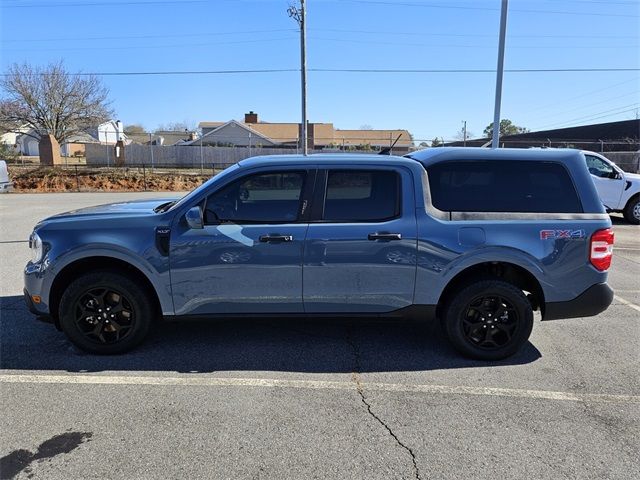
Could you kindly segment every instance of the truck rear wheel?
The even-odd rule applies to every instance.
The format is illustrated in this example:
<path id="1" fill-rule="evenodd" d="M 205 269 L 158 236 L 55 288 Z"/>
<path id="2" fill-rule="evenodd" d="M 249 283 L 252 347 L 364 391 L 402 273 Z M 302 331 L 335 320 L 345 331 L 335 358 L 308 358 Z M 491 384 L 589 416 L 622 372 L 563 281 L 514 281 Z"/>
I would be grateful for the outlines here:
<path id="1" fill-rule="evenodd" d="M 97 354 L 114 354 L 126 352 L 139 344 L 148 334 L 153 317 L 154 309 L 148 293 L 125 275 L 112 271 L 98 271 L 81 275 L 69 284 L 60 301 L 59 316 L 61 327 L 72 343 L 83 350 Z"/>
<path id="2" fill-rule="evenodd" d="M 517 352 L 528 339 L 533 328 L 533 314 L 531 304 L 522 291 L 511 284 L 500 280 L 481 280 L 464 288 L 452 298 L 446 309 L 444 320 L 444 327 L 449 340 L 457 350 L 466 356 L 482 360 L 499 360 L 510 356 Z"/>
<path id="3" fill-rule="evenodd" d="M 626 221 L 633 224 L 640 224 L 640 195 L 636 195 L 629 200 L 623 212 Z"/>

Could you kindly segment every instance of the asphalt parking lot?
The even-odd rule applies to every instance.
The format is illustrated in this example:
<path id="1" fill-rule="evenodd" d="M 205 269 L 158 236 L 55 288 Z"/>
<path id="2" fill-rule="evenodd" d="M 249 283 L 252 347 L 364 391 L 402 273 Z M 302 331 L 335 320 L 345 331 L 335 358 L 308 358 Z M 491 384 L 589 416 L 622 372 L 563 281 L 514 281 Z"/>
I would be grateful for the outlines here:
<path id="1" fill-rule="evenodd" d="M 164 194 L 15 194 L 0 196 L 0 416 L 0 478 L 82 479 L 87 478 L 149 479 L 156 478 L 254 478 L 479 479 L 640 478 L 640 227 L 624 224 L 620 217 L 614 218 L 616 246 L 609 280 L 616 293 L 613 306 L 597 317 L 536 323 L 530 342 L 517 357 L 489 364 L 460 358 L 444 341 L 437 327 L 418 323 L 378 321 L 231 320 L 212 323 L 163 324 L 142 347 L 126 355 L 110 357 L 91 356 L 74 349 L 54 327 L 36 322 L 22 303 L 22 269 L 29 256 L 26 240 L 37 219 L 75 207 Z"/>

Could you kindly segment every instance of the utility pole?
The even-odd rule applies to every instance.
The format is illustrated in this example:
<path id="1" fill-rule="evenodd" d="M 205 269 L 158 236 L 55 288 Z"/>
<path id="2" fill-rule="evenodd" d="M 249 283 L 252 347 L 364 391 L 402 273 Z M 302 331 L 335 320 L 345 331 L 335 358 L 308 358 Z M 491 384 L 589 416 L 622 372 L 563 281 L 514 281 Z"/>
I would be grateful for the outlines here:
<path id="1" fill-rule="evenodd" d="M 502 4 L 500 22 L 500 29 L 498 55 L 496 86 L 493 127 L 492 144 L 492 148 L 498 148 L 499 144 L 500 111 L 501 105 L 502 84 L 504 65 L 504 56 L 507 18 L 508 4 L 508 0 L 502 0 Z"/>
<path id="2" fill-rule="evenodd" d="M 203 149 L 203 134 L 201 130 L 200 137 L 200 158 L 201 174 L 205 173 L 204 172 L 204 168 Z"/>
<path id="3" fill-rule="evenodd" d="M 287 10 L 288 15 L 293 18 L 298 22 L 300 29 L 301 68 L 301 103 L 302 117 L 301 130 L 302 152 L 305 157 L 308 153 L 307 136 L 307 117 L 306 96 L 307 92 L 306 71 L 306 23 L 305 0 L 300 0 L 300 8 L 292 4 Z"/>
<path id="4" fill-rule="evenodd" d="M 463 146 L 466 147 L 467 133 L 467 122 L 465 119 L 463 122 Z"/>
<path id="5" fill-rule="evenodd" d="M 153 143 L 152 135 L 151 131 L 150 133 L 149 131 L 149 139 L 150 149 L 151 165 L 151 169 L 153 172 L 154 164 Z"/>

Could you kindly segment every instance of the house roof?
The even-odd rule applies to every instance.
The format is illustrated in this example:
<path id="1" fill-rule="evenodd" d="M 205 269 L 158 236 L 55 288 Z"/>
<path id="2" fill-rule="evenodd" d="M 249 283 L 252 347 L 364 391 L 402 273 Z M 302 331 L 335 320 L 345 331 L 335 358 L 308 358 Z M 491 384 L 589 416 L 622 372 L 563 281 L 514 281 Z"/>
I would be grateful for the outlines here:
<path id="1" fill-rule="evenodd" d="M 228 122 L 208 122 L 204 121 L 206 122 L 200 122 L 198 126 L 200 127 L 198 128 L 216 128 Z"/>
<path id="2" fill-rule="evenodd" d="M 408 147 L 413 145 L 411 137 L 408 131 L 403 129 L 391 130 L 341 130 L 339 129 L 334 131 L 334 142 L 340 144 L 344 140 L 345 145 L 355 145 L 368 144 L 374 146 L 379 146 L 388 147 L 399 137 L 398 142 L 394 145 L 397 147 Z"/>
<path id="3" fill-rule="evenodd" d="M 94 143 L 100 143 L 97 139 L 90 134 L 86 132 L 81 132 L 70 137 L 65 143 L 77 143 L 81 144 Z"/>
<path id="4" fill-rule="evenodd" d="M 150 137 L 149 133 L 126 133 L 127 137 L 134 143 L 143 144 L 149 144 L 150 140 Z M 159 141 L 160 136 L 155 134 L 151 134 L 152 141 Z"/>
<path id="5" fill-rule="evenodd" d="M 299 135 L 299 130 L 300 128 L 298 123 L 276 123 L 258 122 L 260 123 L 242 124 L 249 126 L 254 131 L 258 132 L 268 138 L 277 143 L 297 142 Z"/>
<path id="6" fill-rule="evenodd" d="M 185 141 L 191 141 L 190 137 L 195 132 L 187 131 L 188 132 L 180 131 L 158 131 L 154 132 L 155 137 L 156 136 L 164 137 L 164 141 L 163 145 L 171 146 L 177 143 L 181 143 Z"/>
<path id="7" fill-rule="evenodd" d="M 214 137 L 222 132 L 226 128 L 232 125 L 236 126 L 248 132 L 257 137 L 262 139 L 270 144 L 279 143 L 273 139 L 253 128 L 252 127 L 256 124 L 247 124 L 234 120 L 229 120 L 231 121 L 225 122 L 203 136 L 202 139 L 206 139 L 208 137 Z M 200 145 L 200 139 L 195 139 L 195 140 L 182 143 L 182 145 Z M 213 121 L 208 123 L 214 123 Z"/>
<path id="8" fill-rule="evenodd" d="M 315 145 L 343 144 L 351 146 L 367 144 L 373 146 L 388 147 L 400 136 L 396 146 L 400 148 L 414 146 L 410 134 L 406 129 L 364 130 L 345 130 L 335 129 L 332 123 L 309 123 L 309 137 L 314 139 Z M 300 127 L 300 123 L 282 122 L 266 122 L 248 123 L 231 120 L 237 124 L 250 128 L 252 132 L 257 133 L 276 143 L 294 143 L 298 141 Z M 213 133 L 216 129 L 228 124 L 230 122 L 200 122 L 199 127 L 204 128 L 215 128 L 209 133 Z"/>
<path id="9" fill-rule="evenodd" d="M 80 132 L 69 137 L 63 144 L 74 143 L 80 144 L 95 143 L 100 143 L 91 133 L 87 132 Z M 20 139 L 22 137 L 26 137 L 33 138 L 29 135 L 37 135 L 37 133 L 34 129 L 30 128 L 25 133 L 17 135 L 16 140 Z"/>

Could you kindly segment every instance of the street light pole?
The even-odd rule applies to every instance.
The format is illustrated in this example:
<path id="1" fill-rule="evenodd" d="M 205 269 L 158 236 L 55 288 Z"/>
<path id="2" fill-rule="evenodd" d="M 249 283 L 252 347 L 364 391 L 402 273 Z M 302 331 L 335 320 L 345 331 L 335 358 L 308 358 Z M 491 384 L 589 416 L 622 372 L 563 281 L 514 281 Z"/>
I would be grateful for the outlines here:
<path id="1" fill-rule="evenodd" d="M 308 153 L 307 134 L 307 112 L 306 99 L 307 93 L 306 68 L 306 17 L 305 0 L 300 0 L 300 8 L 294 6 L 290 6 L 287 11 L 290 17 L 294 18 L 298 23 L 300 27 L 300 39 L 301 61 L 301 111 L 302 117 L 301 130 L 302 152 L 305 157 Z"/>
<path id="2" fill-rule="evenodd" d="M 498 56 L 495 99 L 493 127 L 492 144 L 492 148 L 498 148 L 499 144 L 500 111 L 501 105 L 502 84 L 504 67 L 504 56 L 507 18 L 508 4 L 508 0 L 502 0 L 502 4 L 500 22 L 500 28 Z"/>

